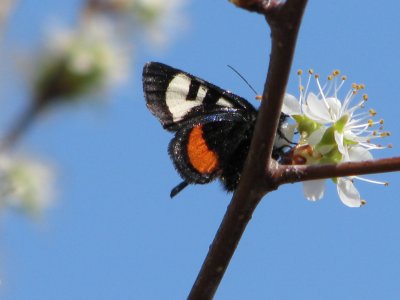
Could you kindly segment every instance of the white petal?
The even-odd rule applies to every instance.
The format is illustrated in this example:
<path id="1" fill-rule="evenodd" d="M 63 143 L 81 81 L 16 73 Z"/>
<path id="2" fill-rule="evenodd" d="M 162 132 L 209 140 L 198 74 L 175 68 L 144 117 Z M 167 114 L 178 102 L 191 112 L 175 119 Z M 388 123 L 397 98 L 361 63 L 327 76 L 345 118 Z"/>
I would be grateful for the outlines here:
<path id="1" fill-rule="evenodd" d="M 330 116 L 336 121 L 337 120 L 341 117 L 340 113 L 341 109 L 341 102 L 339 99 L 332 97 L 326 98 L 326 100 L 328 104 L 330 112 Z"/>
<path id="2" fill-rule="evenodd" d="M 308 144 L 309 144 L 312 146 L 314 146 L 320 142 L 327 128 L 325 127 L 321 127 L 319 128 L 313 132 L 311 134 L 307 139 Z"/>
<path id="3" fill-rule="evenodd" d="M 319 200 L 324 196 L 325 186 L 325 179 L 320 179 L 322 180 L 315 180 L 307 181 L 303 182 L 303 191 L 305 196 L 308 200 L 313 201 Z"/>
<path id="4" fill-rule="evenodd" d="M 337 188 L 338 194 L 341 200 L 346 206 L 351 207 L 360 207 L 362 204 L 358 190 L 355 187 L 352 181 L 348 179 L 344 178 L 338 178 Z"/>
<path id="5" fill-rule="evenodd" d="M 307 102 L 302 105 L 302 109 L 305 115 L 309 118 L 319 123 L 326 124 L 324 123 L 329 123 L 333 122 L 333 121 L 326 105 L 322 100 L 318 99 L 318 98 L 315 94 L 311 93 L 309 93 L 309 94 L 306 101 Z"/>
<path id="6" fill-rule="evenodd" d="M 300 105 L 298 100 L 294 96 L 289 94 L 285 94 L 282 108 L 282 112 L 286 114 L 291 116 L 296 115 L 300 115 L 302 114 Z"/>
<path id="7" fill-rule="evenodd" d="M 343 133 L 340 133 L 337 131 L 334 132 L 334 137 L 337 145 L 338 147 L 339 152 L 343 154 L 344 156 L 344 160 L 347 161 L 349 160 L 346 146 L 345 146 L 343 141 L 344 137 Z"/>
<path id="8" fill-rule="evenodd" d="M 359 142 L 359 138 L 356 134 L 351 131 L 352 130 L 345 129 L 344 131 L 344 135 L 347 140 L 350 140 L 355 142 Z"/>
<path id="9" fill-rule="evenodd" d="M 362 161 L 374 159 L 371 153 L 366 149 L 364 147 L 358 146 L 352 146 L 348 151 L 348 153 L 350 161 Z"/>

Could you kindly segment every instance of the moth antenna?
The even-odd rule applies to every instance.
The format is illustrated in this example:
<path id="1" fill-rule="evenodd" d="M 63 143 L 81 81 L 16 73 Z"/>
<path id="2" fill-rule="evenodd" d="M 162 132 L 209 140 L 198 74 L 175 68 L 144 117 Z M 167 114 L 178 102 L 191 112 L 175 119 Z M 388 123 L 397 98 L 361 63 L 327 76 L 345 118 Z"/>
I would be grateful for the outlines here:
<path id="1" fill-rule="evenodd" d="M 259 94 L 257 92 L 247 80 L 233 67 L 229 65 L 226 65 L 237 74 L 249 87 L 256 95 L 257 97 Z"/>
<path id="2" fill-rule="evenodd" d="M 189 185 L 188 184 L 186 181 L 184 181 L 180 183 L 175 187 L 171 190 L 170 197 L 172 198 L 174 197 L 185 188 Z"/>

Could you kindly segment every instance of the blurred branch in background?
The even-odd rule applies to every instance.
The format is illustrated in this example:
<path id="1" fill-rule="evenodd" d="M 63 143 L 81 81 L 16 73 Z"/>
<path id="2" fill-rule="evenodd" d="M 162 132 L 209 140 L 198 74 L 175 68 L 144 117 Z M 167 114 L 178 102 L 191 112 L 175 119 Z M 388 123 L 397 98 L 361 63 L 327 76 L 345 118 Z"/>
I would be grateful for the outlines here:
<path id="1" fill-rule="evenodd" d="M 113 30 L 110 24 L 97 19 L 93 19 L 83 23 L 77 29 L 53 29 L 38 57 L 33 60 L 35 62 L 32 86 L 32 100 L 30 106 L 23 116 L 8 133 L 2 144 L 3 149 L 10 149 L 37 116 L 55 104 L 66 103 L 74 104 L 90 94 L 95 93 L 100 89 L 109 89 L 127 76 L 125 69 L 129 66 L 129 56 L 114 38 Z"/>
<path id="2" fill-rule="evenodd" d="M 0 42 L 6 29 L 7 23 L 8 20 L 10 15 L 16 4 L 16 0 L 2 0 L 0 4 Z"/>
<path id="3" fill-rule="evenodd" d="M 67 103 L 75 103 L 91 94 L 114 87 L 116 82 L 126 78 L 129 73 L 128 69 L 134 59 L 136 44 L 144 34 L 157 50 L 169 39 L 169 35 L 183 19 L 176 16 L 181 15 L 184 0 L 177 0 L 165 2 L 157 0 L 151 1 L 116 0 L 89 0 L 82 6 L 81 21 L 72 28 L 54 29 L 46 41 L 39 57 L 32 57 L 35 72 L 32 76 L 33 95 L 30 107 L 14 125 L 3 140 L 2 149 L 10 149 L 14 145 L 36 117 L 49 107 L 60 102 Z"/>
<path id="4" fill-rule="evenodd" d="M 0 188 L 0 193 L 4 194 L 0 203 L 0 207 L 9 206 L 15 207 L 20 206 L 24 211 L 37 212 L 50 202 L 47 192 L 41 191 L 39 186 L 43 184 L 43 190 L 50 190 L 51 180 L 37 180 L 42 177 L 51 177 L 52 171 L 43 171 L 46 167 L 38 167 L 39 163 L 32 169 L 43 175 L 32 175 L 36 172 L 16 172 L 23 175 L 24 181 L 14 181 L 14 166 L 19 166 L 17 170 L 23 170 L 25 165 L 28 170 L 32 160 L 21 160 L 10 154 L 14 151 L 14 146 L 19 143 L 24 134 L 43 112 L 65 105 L 73 105 L 89 99 L 94 103 L 104 99 L 103 95 L 123 81 L 131 74 L 130 68 L 141 44 L 141 40 L 147 40 L 150 49 L 162 50 L 171 39 L 172 35 L 177 33 L 184 23 L 183 10 L 186 0 L 165 1 L 161 0 L 88 0 L 82 2 L 81 10 L 77 12 L 78 22 L 68 27 L 52 26 L 49 34 L 41 46 L 36 49 L 32 48 L 28 59 L 32 65 L 28 73 L 31 96 L 28 100 L 27 107 L 12 124 L 0 141 L 0 162 L 4 159 L 8 163 L 0 163 L 0 176 L 4 179 Z M 3 0 L 0 6 L 0 33 L 4 30 L 10 11 L 15 5 L 15 1 Z M 35 196 L 24 197 L 33 190 L 37 191 Z M 44 22 L 49 18 L 43 17 Z M 38 187 L 33 189 L 33 185 Z"/>

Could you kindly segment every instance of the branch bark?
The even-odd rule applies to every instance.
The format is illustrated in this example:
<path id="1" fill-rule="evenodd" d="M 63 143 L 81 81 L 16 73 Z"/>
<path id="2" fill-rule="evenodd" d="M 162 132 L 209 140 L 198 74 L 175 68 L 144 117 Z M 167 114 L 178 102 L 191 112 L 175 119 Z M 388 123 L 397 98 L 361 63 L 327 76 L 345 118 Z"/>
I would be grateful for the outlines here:
<path id="1" fill-rule="evenodd" d="M 293 56 L 298 32 L 307 0 L 289 0 L 283 4 L 273 1 L 251 1 L 253 9 L 250 11 L 255 11 L 264 15 L 271 27 L 272 47 L 267 78 L 264 88 L 263 96 L 252 141 L 249 152 L 242 174 L 240 183 L 233 197 L 196 280 L 187 299 L 211 299 L 215 293 L 219 285 L 244 231 L 256 207 L 266 192 L 276 189 L 275 181 L 271 178 L 269 186 L 264 185 L 265 173 L 270 174 L 270 168 L 264 169 L 272 163 L 271 155 L 276 131 L 278 126 L 282 104 Z M 247 3 L 247 1 L 235 1 L 237 6 L 242 2 Z"/>
<path id="2" fill-rule="evenodd" d="M 388 158 L 376 160 L 357 162 L 348 162 L 336 164 L 316 165 L 294 165 L 290 166 L 282 165 L 278 166 L 273 175 L 277 185 L 288 183 L 292 183 L 309 180 L 320 179 L 324 179 L 340 177 L 378 173 L 382 173 L 398 171 L 400 170 L 400 157 L 395 157 L 391 158 Z M 270 180 L 270 178 L 266 178 L 266 180 Z"/>

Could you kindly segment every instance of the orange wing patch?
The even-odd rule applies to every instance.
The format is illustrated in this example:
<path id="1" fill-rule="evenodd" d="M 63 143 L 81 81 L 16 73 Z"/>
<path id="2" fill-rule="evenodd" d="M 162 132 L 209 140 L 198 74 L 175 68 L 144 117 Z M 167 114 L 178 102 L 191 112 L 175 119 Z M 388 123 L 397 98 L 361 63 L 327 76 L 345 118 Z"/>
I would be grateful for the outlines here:
<path id="1" fill-rule="evenodd" d="M 218 155 L 213 151 L 209 149 L 206 142 L 203 137 L 203 130 L 201 125 L 197 125 L 199 126 L 194 127 L 190 133 L 187 146 L 188 157 L 191 164 L 199 173 L 204 174 L 210 174 L 218 168 Z"/>

